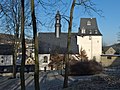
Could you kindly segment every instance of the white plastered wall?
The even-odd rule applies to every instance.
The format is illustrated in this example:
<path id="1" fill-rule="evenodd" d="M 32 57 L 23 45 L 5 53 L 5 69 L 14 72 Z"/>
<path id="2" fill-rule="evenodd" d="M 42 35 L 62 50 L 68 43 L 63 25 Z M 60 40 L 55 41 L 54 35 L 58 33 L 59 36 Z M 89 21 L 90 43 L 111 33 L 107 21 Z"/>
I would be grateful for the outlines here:
<path id="1" fill-rule="evenodd" d="M 102 36 L 86 36 L 80 37 L 82 36 L 77 36 L 77 44 L 79 47 L 79 53 L 81 49 L 81 48 L 86 51 L 87 56 L 89 60 L 93 59 L 95 56 L 96 60 L 96 61 L 100 62 L 101 58 L 100 56 L 102 53 Z"/>
<path id="2" fill-rule="evenodd" d="M 39 54 L 39 68 L 40 70 L 44 70 L 44 67 L 46 67 L 46 70 L 50 70 L 50 67 L 49 69 L 48 65 L 50 62 L 50 54 Z M 48 60 L 48 62 L 46 63 L 44 63 L 44 57 L 47 56 Z"/>

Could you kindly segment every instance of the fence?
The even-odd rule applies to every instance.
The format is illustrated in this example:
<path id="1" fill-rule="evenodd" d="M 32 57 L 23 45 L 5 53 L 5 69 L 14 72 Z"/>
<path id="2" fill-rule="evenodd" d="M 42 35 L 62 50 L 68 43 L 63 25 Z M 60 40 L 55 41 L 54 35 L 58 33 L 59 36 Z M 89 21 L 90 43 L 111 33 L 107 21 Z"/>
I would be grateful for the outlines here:
<path id="1" fill-rule="evenodd" d="M 0 66 L 0 73 L 12 73 L 13 71 L 13 65 L 5 65 L 3 66 L 4 65 Z M 25 72 L 34 72 L 34 70 L 35 66 L 33 65 L 25 65 Z M 20 72 L 21 65 L 16 65 L 16 72 Z"/>

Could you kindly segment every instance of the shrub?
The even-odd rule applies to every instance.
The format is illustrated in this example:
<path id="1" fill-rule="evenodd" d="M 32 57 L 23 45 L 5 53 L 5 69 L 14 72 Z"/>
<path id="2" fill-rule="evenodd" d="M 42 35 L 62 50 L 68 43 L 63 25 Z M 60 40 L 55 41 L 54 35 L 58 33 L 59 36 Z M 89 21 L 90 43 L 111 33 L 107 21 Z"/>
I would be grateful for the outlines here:
<path id="1" fill-rule="evenodd" d="M 71 64 L 72 62 L 70 64 L 70 75 L 91 75 L 98 74 L 102 72 L 102 65 L 94 60 L 89 60 L 91 61 L 84 61 L 82 62 L 78 61 L 77 63 Z"/>

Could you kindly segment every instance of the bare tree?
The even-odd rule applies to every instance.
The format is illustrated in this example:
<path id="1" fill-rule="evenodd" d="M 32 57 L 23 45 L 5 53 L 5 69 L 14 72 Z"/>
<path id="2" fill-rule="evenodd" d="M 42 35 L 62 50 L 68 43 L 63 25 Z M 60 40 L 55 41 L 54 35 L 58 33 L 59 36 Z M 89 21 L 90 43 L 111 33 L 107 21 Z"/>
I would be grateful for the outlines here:
<path id="1" fill-rule="evenodd" d="M 21 68 L 20 72 L 21 86 L 21 90 L 25 90 L 25 79 L 24 75 L 25 65 L 25 54 L 26 56 L 25 51 L 25 41 L 24 28 L 24 19 L 25 21 L 24 14 L 24 0 L 21 0 L 21 35 L 22 49 L 22 55 Z"/>
<path id="2" fill-rule="evenodd" d="M 68 33 L 67 46 L 67 57 L 65 61 L 65 72 L 64 83 L 63 88 L 69 87 L 68 86 L 68 75 L 69 71 L 68 73 L 69 61 L 69 54 L 70 50 L 71 36 L 72 25 L 73 15 L 74 9 L 76 0 L 73 0 L 72 5 L 70 11 L 70 16 L 68 29 Z"/>
<path id="3" fill-rule="evenodd" d="M 117 43 L 120 43 L 120 32 L 118 32 L 117 35 Z M 120 28 L 120 27 L 119 26 L 119 28 Z"/>
<path id="4" fill-rule="evenodd" d="M 95 12 L 99 15 L 101 16 L 102 15 L 98 12 L 100 11 L 98 10 L 94 7 L 93 6 L 94 4 L 90 1 L 92 0 L 73 0 L 72 3 L 70 10 L 70 17 L 68 21 L 69 21 L 68 29 L 68 33 L 67 46 L 67 56 L 65 62 L 65 74 L 63 88 L 67 88 L 68 86 L 68 78 L 69 70 L 68 72 L 69 64 L 69 55 L 70 49 L 71 37 L 72 25 L 73 21 L 72 23 L 73 19 L 73 16 L 75 5 L 83 6 L 85 8 L 85 12 L 88 12 L 90 15 L 90 12 L 91 10 Z"/>
<path id="5" fill-rule="evenodd" d="M 62 69 L 64 59 L 64 55 L 61 54 L 61 55 L 57 53 L 50 55 L 50 57 L 51 63 L 50 61 L 49 66 L 51 66 L 53 69 L 53 67 L 57 70 Z"/>
<path id="6" fill-rule="evenodd" d="M 66 57 L 67 55 L 65 62 L 65 67 L 66 65 L 65 70 L 64 84 L 63 86 L 64 88 L 68 87 L 68 75 L 69 59 L 70 48 L 71 38 L 71 33 L 73 25 L 73 18 L 74 10 L 75 6 L 82 7 L 83 10 L 84 8 L 84 12 L 90 15 L 93 14 L 90 12 L 94 12 L 96 13 L 100 16 L 102 16 L 101 14 L 101 10 L 98 10 L 95 6 L 95 4 L 91 1 L 93 0 L 76 0 L 68 1 L 58 0 L 60 1 L 54 0 L 54 2 L 52 2 L 49 0 L 48 1 L 38 0 L 41 6 L 45 10 L 46 16 L 46 18 L 54 16 L 52 15 L 56 13 L 53 12 L 57 11 L 57 9 L 64 14 L 62 15 L 61 13 L 62 18 L 65 18 L 63 19 L 67 20 L 68 24 L 68 36 L 67 41 L 68 39 L 67 44 L 67 50 Z M 51 20 L 49 19 L 50 20 L 49 25 L 53 23 L 50 22 L 52 22 L 52 18 Z M 70 9 L 70 13 L 69 14 L 65 12 L 68 12 Z M 45 21 L 47 20 L 42 19 Z"/>
<path id="7" fill-rule="evenodd" d="M 32 19 L 33 31 L 34 47 L 35 51 L 34 50 L 35 54 L 35 69 L 34 76 L 35 86 L 35 90 L 39 90 L 40 89 L 39 84 L 39 66 L 38 53 L 38 40 L 37 31 L 36 20 L 35 13 L 34 4 L 34 0 L 31 0 L 31 15 Z"/>
<path id="8" fill-rule="evenodd" d="M 1 0 L 0 3 L 0 9 L 1 7 L 0 12 L 0 18 L 2 22 L 2 24 L 0 24 L 1 25 L 0 27 L 2 31 L 2 33 L 7 33 L 14 34 L 14 44 L 13 42 L 14 46 L 14 50 L 13 63 L 13 78 L 17 77 L 16 76 L 16 64 L 18 49 L 21 43 L 19 42 L 21 42 L 20 39 L 21 35 L 20 37 L 21 30 L 20 32 L 21 26 L 20 27 L 21 21 L 21 10 L 20 12 L 21 8 L 21 2 L 18 0 L 10 0 L 6 2 L 6 0 Z M 27 26 L 24 26 L 28 29 L 26 30 L 30 30 L 27 28 L 29 26 L 28 24 L 30 23 L 29 20 L 30 17 L 29 16 L 30 11 L 28 6 L 29 2 L 26 1 L 25 4 L 25 8 L 26 6 L 25 11 L 25 17 L 26 15 L 25 20 L 25 25 Z"/>
<path id="9" fill-rule="evenodd" d="M 11 0 L 8 2 L 7 2 L 3 0 L 3 2 L 2 0 L 0 4 L 1 8 L 1 13 L 0 11 L 1 18 L 0 19 L 6 23 L 3 23 L 3 26 L 0 27 L 3 27 L 4 31 L 3 29 L 3 32 L 8 33 L 8 32 L 11 33 L 13 32 L 14 34 L 14 50 L 13 65 L 13 78 L 16 78 L 16 61 L 17 57 L 18 45 L 19 31 L 20 33 L 19 29 L 20 25 L 20 2 L 15 0 Z"/>
<path id="10" fill-rule="evenodd" d="M 88 59 L 86 52 L 86 51 L 81 48 L 80 53 L 78 57 L 80 57 L 81 61 L 87 61 Z"/>
<path id="11" fill-rule="evenodd" d="M 93 11 L 97 13 L 98 15 L 102 15 L 98 12 L 100 12 L 100 10 L 97 10 L 94 6 L 96 5 L 91 1 L 93 0 L 78 0 L 66 1 L 61 0 L 57 1 L 59 0 L 54 0 L 54 2 L 53 2 L 49 0 L 44 1 L 42 0 L 37 0 L 40 4 L 41 6 L 39 7 L 43 7 L 44 11 L 45 9 L 46 16 L 44 16 L 48 18 L 48 16 L 50 17 L 54 15 L 52 14 L 56 14 L 54 12 L 59 8 L 60 11 L 62 11 L 63 9 L 63 15 L 61 16 L 66 17 L 68 18 L 64 20 L 67 20 L 68 22 L 68 36 L 67 40 L 68 38 L 67 45 L 67 51 L 66 55 L 67 55 L 65 62 L 65 74 L 64 83 L 63 87 L 65 88 L 68 87 L 68 75 L 69 59 L 70 48 L 71 38 L 71 34 L 73 23 L 73 16 L 75 5 L 78 6 L 82 6 L 84 8 L 85 12 L 88 12 L 86 13 L 91 14 L 91 11 Z M 38 90 L 38 88 L 39 90 L 39 85 L 37 85 L 39 82 L 38 83 L 39 77 L 39 67 L 38 63 L 39 65 L 38 60 L 38 50 L 37 35 L 36 21 L 37 21 L 39 20 L 36 20 L 34 6 L 34 0 L 31 0 L 31 14 L 32 18 L 33 30 L 34 33 L 33 34 L 35 46 L 35 58 L 36 56 L 35 60 L 36 58 L 35 65 L 35 85 L 36 85 L 38 86 L 37 88 L 36 86 L 34 87 Z M 64 12 L 69 11 L 69 7 L 70 8 L 70 12 L 69 16 L 65 15 L 66 13 Z M 47 26 L 46 25 L 44 22 L 43 24 L 41 20 L 38 21 L 43 25 Z M 51 21 L 47 23 L 53 24 L 54 23 L 50 23 L 53 19 L 54 21 L 54 18 L 50 20 Z M 61 10 L 61 7 L 60 9 L 61 5 L 65 5 L 64 6 Z M 44 18 L 43 21 L 46 21 Z M 5 11 L 4 14 L 5 15 L 6 15 Z M 68 1 L 70 3 L 67 3 Z M 65 8 L 64 11 L 63 8 L 64 8 Z M 63 2 L 67 2 L 65 3 Z M 50 14 L 49 12 L 50 10 Z M 67 5 L 69 6 L 66 6 Z"/>

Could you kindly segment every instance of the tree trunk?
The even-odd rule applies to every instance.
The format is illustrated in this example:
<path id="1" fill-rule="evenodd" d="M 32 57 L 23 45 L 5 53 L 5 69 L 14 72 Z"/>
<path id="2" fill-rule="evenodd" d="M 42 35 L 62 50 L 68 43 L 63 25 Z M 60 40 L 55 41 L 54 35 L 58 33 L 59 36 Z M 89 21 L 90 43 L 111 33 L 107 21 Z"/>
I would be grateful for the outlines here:
<path id="1" fill-rule="evenodd" d="M 13 38 L 15 38 L 14 45 L 14 50 L 13 63 L 13 78 L 16 78 L 16 62 L 17 58 L 18 46 L 18 37 L 19 33 L 18 35 L 19 31 L 19 25 L 17 23 L 16 25 L 15 34 L 14 32 L 15 37 Z"/>
<path id="2" fill-rule="evenodd" d="M 16 39 L 14 45 L 14 49 L 13 62 L 13 78 L 16 78 L 16 64 L 17 54 L 16 41 Z"/>
<path id="3" fill-rule="evenodd" d="M 35 53 L 35 69 L 34 76 L 35 86 L 35 90 L 40 90 L 39 83 L 39 66 L 38 53 L 38 42 L 37 31 L 36 20 L 35 13 L 34 4 L 34 0 L 31 0 L 31 14 L 32 18 L 33 30 L 33 35 L 34 43 L 34 47 L 35 51 L 34 49 Z"/>
<path id="4" fill-rule="evenodd" d="M 21 90 L 25 90 L 25 79 L 24 75 L 25 65 L 25 50 L 26 52 L 25 47 L 25 42 L 24 29 L 24 19 L 25 21 L 24 16 L 24 0 L 21 0 L 21 35 L 22 49 L 22 55 L 21 68 L 20 74 L 21 84 Z"/>
<path id="5" fill-rule="evenodd" d="M 69 22 L 70 20 L 68 28 L 68 33 L 67 46 L 67 57 L 65 59 L 65 70 L 64 83 L 63 88 L 67 88 L 68 86 L 68 81 L 69 67 L 69 55 L 70 49 L 71 37 L 72 25 L 73 13 L 75 5 L 76 0 L 73 0 L 72 5 L 70 11 L 70 18 Z"/>

